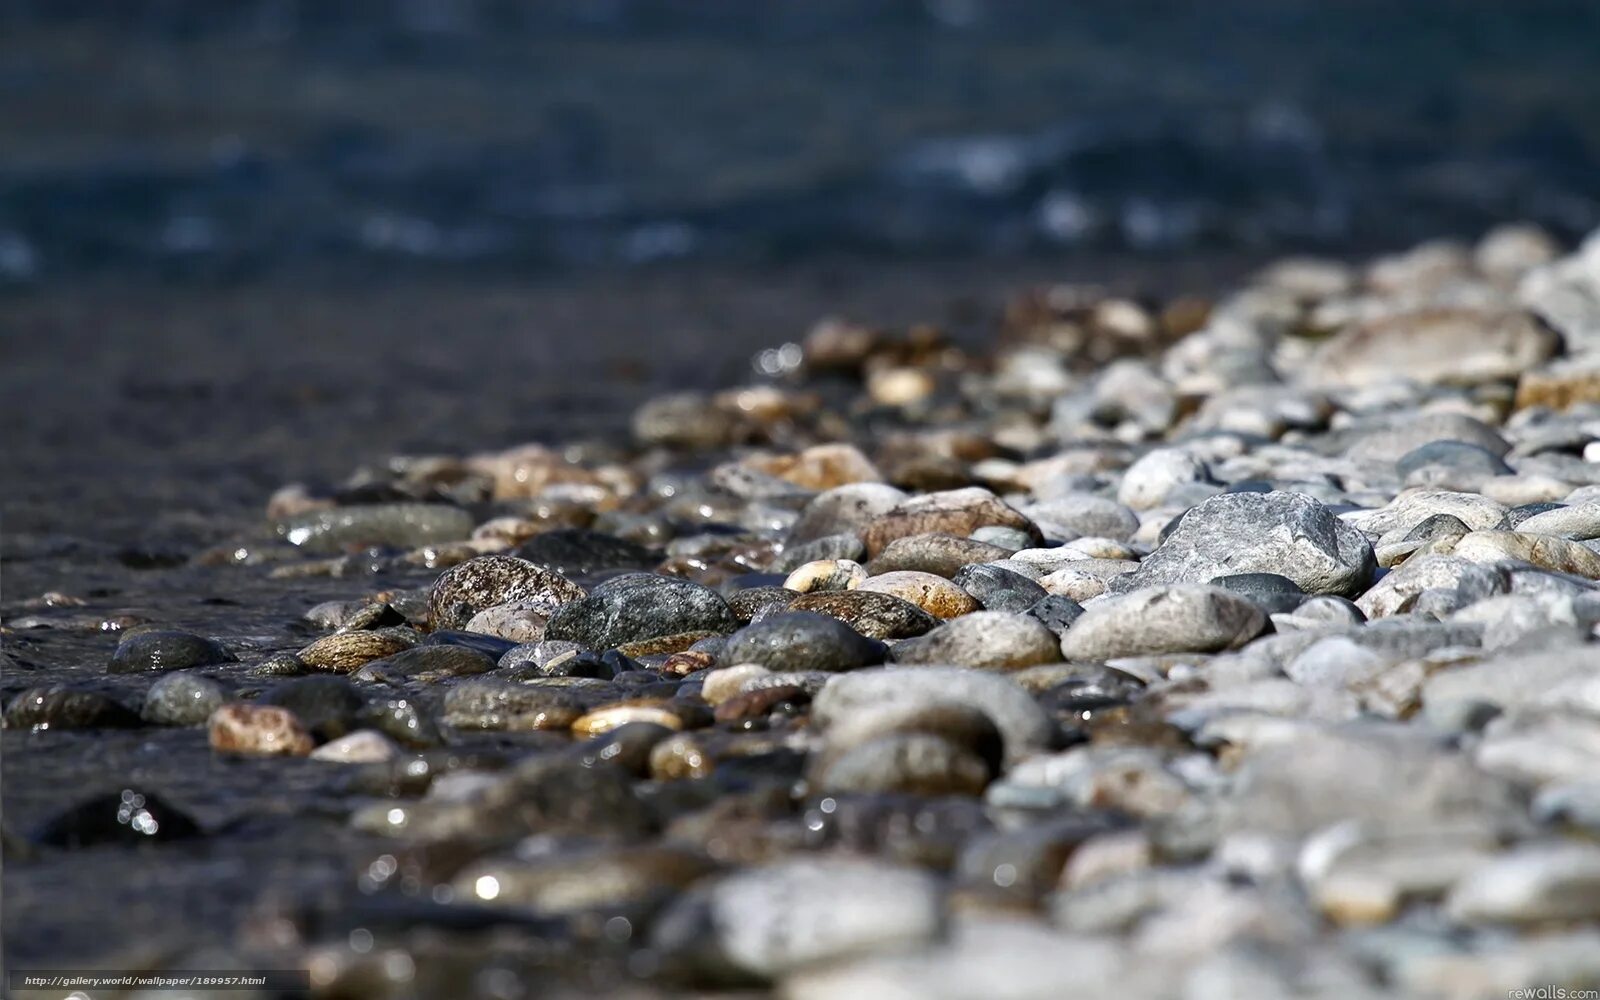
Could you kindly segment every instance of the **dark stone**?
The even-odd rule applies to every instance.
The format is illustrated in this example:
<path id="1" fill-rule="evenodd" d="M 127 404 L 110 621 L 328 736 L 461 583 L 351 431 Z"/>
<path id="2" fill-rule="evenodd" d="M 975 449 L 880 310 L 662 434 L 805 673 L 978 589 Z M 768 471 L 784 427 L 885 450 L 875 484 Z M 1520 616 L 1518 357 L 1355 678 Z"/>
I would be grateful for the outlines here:
<path id="1" fill-rule="evenodd" d="M 42 730 L 53 729 L 126 728 L 142 725 L 139 714 L 103 693 L 60 686 L 30 688 L 17 696 L 7 705 L 4 715 L 5 728 Z"/>
<path id="2" fill-rule="evenodd" d="M 511 640 L 487 634 L 453 630 L 441 630 L 429 634 L 423 641 L 422 646 L 449 646 L 474 650 L 493 659 L 497 659 L 519 644 Z"/>
<path id="3" fill-rule="evenodd" d="M 590 595 L 566 604 L 548 621 L 545 638 L 574 641 L 594 649 L 607 649 L 631 642 L 691 631 L 732 632 L 739 624 L 725 600 L 713 590 L 679 578 L 641 574 L 614 578 L 596 587 Z"/>
<path id="4" fill-rule="evenodd" d="M 1418 470 L 1432 466 L 1443 466 L 1457 472 L 1490 475 L 1508 475 L 1513 471 L 1496 453 L 1478 445 L 1456 440 L 1438 440 L 1419 446 L 1401 456 L 1396 462 L 1396 472 L 1402 480 Z"/>
<path id="5" fill-rule="evenodd" d="M 975 598 L 985 610 L 1024 613 L 1050 594 L 1044 588 L 1034 581 L 1014 571 L 985 563 L 973 563 L 962 568 L 951 577 L 953 582 Z"/>
<path id="6" fill-rule="evenodd" d="M 776 615 L 752 624 L 730 636 L 718 660 L 725 665 L 756 663 L 776 672 L 815 670 L 836 671 L 883 663 L 888 649 L 882 642 L 864 637 L 835 617 L 811 612 L 791 612 Z"/>
<path id="7" fill-rule="evenodd" d="M 359 720 L 366 705 L 366 698 L 358 687 L 344 676 L 322 674 L 295 678 L 275 684 L 258 699 L 258 704 L 278 706 L 289 710 L 314 737 L 324 741 L 336 738 L 359 728 Z"/>
<path id="8" fill-rule="evenodd" d="M 165 671 L 215 665 L 234 661 L 235 657 L 216 641 L 191 633 L 174 630 L 150 630 L 130 634 L 123 638 L 112 655 L 108 667 L 109 673 L 132 673 Z"/>
<path id="9" fill-rule="evenodd" d="M 1434 514 L 1418 523 L 1405 537 L 1404 541 L 1426 541 L 1442 537 L 1465 534 L 1471 531 L 1471 527 L 1453 514 Z"/>
<path id="10" fill-rule="evenodd" d="M 1536 502 L 1515 507 L 1508 510 L 1501 520 L 1496 526 L 1496 530 L 1515 530 L 1520 524 L 1533 516 L 1566 506 L 1565 504 L 1553 502 Z"/>
<path id="11" fill-rule="evenodd" d="M 1059 636 L 1065 633 L 1084 611 L 1082 605 L 1070 598 L 1060 595 L 1047 595 L 1027 609 L 1028 614 L 1038 619 Z"/>
<path id="12" fill-rule="evenodd" d="M 1212 578 L 1209 583 L 1248 598 L 1260 606 L 1269 614 L 1290 613 L 1307 599 L 1307 594 L 1293 581 L 1279 574 L 1262 572 L 1224 575 Z"/>
<path id="13" fill-rule="evenodd" d="M 34 840 L 43 845 L 71 849 L 107 844 L 140 845 L 194 838 L 203 832 L 190 817 L 158 796 L 129 789 L 97 795 L 65 810 L 44 824 L 35 835 Z"/>
<path id="14" fill-rule="evenodd" d="M 515 553 L 521 558 L 548 568 L 567 576 L 589 575 L 607 571 L 648 569 L 661 562 L 661 554 L 657 551 L 611 534 L 581 529 L 564 528 L 538 534 L 521 545 Z"/>
<path id="15" fill-rule="evenodd" d="M 862 590 L 816 592 L 800 595 L 787 606 L 793 612 L 806 611 L 820 613 L 840 620 L 863 636 L 880 640 L 910 638 L 922 635 L 940 625 L 941 621 L 919 607 L 894 595 Z"/>
<path id="16" fill-rule="evenodd" d="M 786 609 L 798 597 L 797 593 L 779 586 L 744 589 L 732 594 L 728 598 L 729 607 L 738 620 L 746 623 L 766 613 L 771 613 L 771 609 Z"/>
<path id="17" fill-rule="evenodd" d="M 430 597 L 430 616 L 435 629 L 458 629 L 464 627 L 479 612 L 491 607 L 513 602 L 525 603 L 540 614 L 551 615 L 563 606 L 584 596 L 584 590 L 557 572 L 524 559 L 496 554 L 473 558 L 444 572 L 434 584 Z"/>
<path id="18" fill-rule="evenodd" d="M 789 573 L 808 562 L 823 560 L 847 559 L 858 562 L 865 557 L 865 548 L 858 535 L 853 532 L 824 536 L 802 544 L 792 546 L 776 557 L 770 567 L 773 572 Z"/>

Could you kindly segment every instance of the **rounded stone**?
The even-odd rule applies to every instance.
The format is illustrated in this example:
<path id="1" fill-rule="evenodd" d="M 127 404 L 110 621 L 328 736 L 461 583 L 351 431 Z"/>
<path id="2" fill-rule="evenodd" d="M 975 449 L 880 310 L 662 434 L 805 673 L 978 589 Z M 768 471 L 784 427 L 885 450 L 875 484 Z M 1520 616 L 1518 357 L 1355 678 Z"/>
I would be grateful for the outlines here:
<path id="1" fill-rule="evenodd" d="M 146 630 L 127 635 L 119 643 L 108 664 L 108 673 L 157 672 L 195 668 L 233 662 L 236 658 L 217 642 L 195 634 L 176 630 Z"/>
<path id="2" fill-rule="evenodd" d="M 297 655 L 304 667 L 314 671 L 349 674 L 371 661 L 384 658 L 417 645 L 419 640 L 417 634 L 408 628 L 391 628 L 373 631 L 355 631 L 330 635 L 316 641 L 300 650 Z"/>
<path id="3" fill-rule="evenodd" d="M 7 704 L 4 715 L 4 728 L 38 731 L 68 729 L 120 728 L 139 726 L 140 716 L 120 702 L 100 692 L 77 689 L 62 685 L 52 685 L 26 689 Z"/>
<path id="4" fill-rule="evenodd" d="M 209 719 L 209 742 L 212 748 L 219 751 L 262 756 L 307 756 L 314 747 L 314 742 L 292 712 L 277 706 L 258 706 L 245 703 L 231 703 L 218 708 Z"/>
<path id="5" fill-rule="evenodd" d="M 1014 571 L 987 563 L 976 563 L 962 567 L 952 577 L 952 582 L 972 596 L 987 611 L 1025 612 L 1040 600 L 1048 596 L 1048 592 L 1033 580 Z"/>
<path id="6" fill-rule="evenodd" d="M 546 638 L 578 642 L 593 649 L 610 649 L 622 644 L 690 631 L 733 632 L 739 624 L 727 602 L 717 592 L 683 579 L 645 574 L 635 574 L 614 578 L 594 588 L 589 595 L 566 604 L 548 621 Z"/>
<path id="7" fill-rule="evenodd" d="M 515 602 L 544 615 L 554 615 L 562 606 L 585 596 L 583 589 L 558 573 L 525 559 L 499 554 L 481 556 L 462 563 L 442 573 L 431 590 L 429 599 L 430 619 L 435 629 L 455 629 L 465 627 L 480 611 Z"/>
<path id="8" fill-rule="evenodd" d="M 186 672 L 175 672 L 162 677 L 147 692 L 140 716 L 147 722 L 157 725 L 180 726 L 194 726 L 204 724 L 213 712 L 225 702 L 226 696 L 220 684 L 210 678 Z"/>
<path id="9" fill-rule="evenodd" d="M 1100 662 L 1121 657 L 1168 653 L 1205 653 L 1237 648 L 1261 633 L 1268 619 L 1257 603 L 1218 587 L 1187 584 L 1139 590 L 1119 598 L 1102 600 L 1089 607 L 1060 641 L 1065 659 Z"/>
<path id="10" fill-rule="evenodd" d="M 855 793 L 933 795 L 979 795 L 990 780 L 988 765 L 975 754 L 933 734 L 912 732 L 886 735 L 857 745 L 836 754 L 825 754 L 816 759 L 808 775 L 808 780 L 815 792 L 843 794 Z"/>
<path id="11" fill-rule="evenodd" d="M 309 554 L 330 555 L 377 546 L 405 549 L 467 539 L 474 528 L 473 517 L 461 508 L 442 504 L 418 503 L 386 503 L 332 508 L 292 516 L 277 523 L 276 529 L 279 535 Z"/>
<path id="12" fill-rule="evenodd" d="M 446 690 L 442 707 L 442 722 L 459 729 L 514 730 L 566 729 L 585 713 L 585 701 L 573 691 L 541 684 L 519 684 L 492 678 L 469 679 Z"/>
<path id="13" fill-rule="evenodd" d="M 848 670 L 883 662 L 888 650 L 882 642 L 864 637 L 836 618 L 813 612 L 800 611 L 781 614 L 763 619 L 729 636 L 718 660 L 725 665 L 754 663 L 773 671 L 819 670 L 824 671 Z"/>
<path id="14" fill-rule="evenodd" d="M 978 602 L 968 593 L 947 579 L 928 573 L 912 571 L 896 571 L 871 577 L 856 589 L 862 592 L 881 593 L 900 598 L 941 619 L 951 619 L 980 609 Z"/>
<path id="15" fill-rule="evenodd" d="M 1209 585 L 1219 587 L 1250 599 L 1259 605 L 1267 614 L 1290 613 L 1308 598 L 1306 594 L 1294 581 L 1275 573 L 1242 573 L 1215 577 L 1209 581 Z"/>
<path id="16" fill-rule="evenodd" d="M 788 610 L 796 612 L 814 612 L 836 618 L 867 638 L 882 640 L 909 638 L 923 634 L 937 626 L 941 621 L 913 603 L 890 594 L 858 589 L 844 592 L 823 592 L 804 595 L 785 605 Z"/>
<path id="17" fill-rule="evenodd" d="M 1057 661 L 1061 658 L 1060 638 L 1042 622 L 1027 614 L 992 611 L 977 611 L 949 621 L 920 637 L 899 642 L 891 651 L 891 659 L 900 664 L 948 664 L 978 668 L 1016 668 Z"/>

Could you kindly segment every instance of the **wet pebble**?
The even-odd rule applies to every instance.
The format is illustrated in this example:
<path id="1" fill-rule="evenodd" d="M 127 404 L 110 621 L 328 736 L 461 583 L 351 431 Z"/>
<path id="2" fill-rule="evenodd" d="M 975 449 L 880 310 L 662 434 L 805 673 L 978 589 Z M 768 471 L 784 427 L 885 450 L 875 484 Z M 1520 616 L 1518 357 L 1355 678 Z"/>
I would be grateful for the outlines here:
<path id="1" fill-rule="evenodd" d="M 235 657 L 217 642 L 191 633 L 174 630 L 146 630 L 124 635 L 113 654 L 107 668 L 109 673 L 134 673 L 179 670 L 216 665 L 234 661 Z"/>

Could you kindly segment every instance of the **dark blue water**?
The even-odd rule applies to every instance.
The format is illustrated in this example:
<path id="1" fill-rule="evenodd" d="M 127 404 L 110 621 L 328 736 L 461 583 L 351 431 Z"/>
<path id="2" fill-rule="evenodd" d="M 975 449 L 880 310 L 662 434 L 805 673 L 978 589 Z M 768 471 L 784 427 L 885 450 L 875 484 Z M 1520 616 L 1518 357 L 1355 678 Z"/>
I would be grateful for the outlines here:
<path id="1" fill-rule="evenodd" d="M 224 281 L 301 268 L 506 270 L 626 266 L 672 259 L 784 262 L 849 253 L 894 258 L 1043 255 L 1068 250 L 1355 249 L 1482 229 L 1504 219 L 1534 219 L 1569 237 L 1600 224 L 1600 6 L 1584 0 L 1498 2 L 1237 0 L 1209 3 L 1065 3 L 1028 0 L 786 0 L 764 3 L 616 0 L 545 4 L 458 0 L 90 2 L 86 0 L 0 0 L 0 281 L 33 283 L 103 272 Z"/>

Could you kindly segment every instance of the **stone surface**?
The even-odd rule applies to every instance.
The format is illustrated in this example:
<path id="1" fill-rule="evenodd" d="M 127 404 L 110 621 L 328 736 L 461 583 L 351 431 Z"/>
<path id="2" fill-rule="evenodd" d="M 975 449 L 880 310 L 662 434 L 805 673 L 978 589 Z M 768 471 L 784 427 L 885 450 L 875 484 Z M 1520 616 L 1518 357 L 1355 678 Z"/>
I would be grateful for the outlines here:
<path id="1" fill-rule="evenodd" d="M 583 589 L 554 571 L 527 560 L 505 555 L 487 555 L 466 561 L 442 574 L 434 584 L 429 598 L 430 618 L 434 628 L 463 628 L 481 611 L 514 602 L 547 617 L 554 614 L 563 606 L 584 597 Z"/>
<path id="2" fill-rule="evenodd" d="M 767 617 L 732 634 L 719 655 L 719 661 L 727 666 L 752 663 L 773 671 L 795 671 L 804 670 L 841 671 L 882 663 L 888 651 L 882 642 L 864 637 L 836 618 L 814 612 L 798 611 Z"/>
<path id="3" fill-rule="evenodd" d="M 305 756 L 312 752 L 314 743 L 297 718 L 288 710 L 275 706 L 257 706 L 241 703 L 230 703 L 217 708 L 209 718 L 209 742 L 212 748 L 219 751 L 250 755 L 271 756 Z"/>
<path id="4" fill-rule="evenodd" d="M 962 489 L 931 493 L 902 501 L 889 510 L 869 520 L 860 527 L 860 535 L 869 556 L 877 556 L 895 539 L 922 534 L 939 533 L 965 537 L 979 527 L 994 525 L 1015 528 L 1026 532 L 1035 540 L 1042 539 L 1033 523 L 988 491 L 974 486 Z"/>
<path id="5" fill-rule="evenodd" d="M 1256 603 L 1222 588 L 1191 584 L 1137 590 L 1119 598 L 1104 600 L 1089 607 L 1061 639 L 1061 651 L 1066 659 L 1100 662 L 1121 657 L 1158 653 L 1204 653 L 1236 648 L 1258 635 L 1266 625 L 1266 615 Z"/>
<path id="6" fill-rule="evenodd" d="M 174 630 L 146 630 L 127 635 L 118 644 L 107 667 L 109 673 L 133 673 L 169 671 L 216 665 L 233 661 L 235 657 L 217 642 L 191 633 Z"/>
<path id="7" fill-rule="evenodd" d="M 714 591 L 681 579 L 640 574 L 614 578 L 596 587 L 588 596 L 569 602 L 548 621 L 546 637 L 574 641 L 595 649 L 613 648 L 618 645 L 688 631 L 732 632 L 738 623 L 725 600 Z"/>
<path id="8" fill-rule="evenodd" d="M 1027 614 L 995 611 L 977 611 L 949 621 L 920 637 L 899 642 L 890 652 L 894 662 L 902 664 L 948 664 L 978 668 L 1015 668 L 1057 661 L 1061 655 L 1060 641 L 1055 633 L 1040 620 Z"/>

